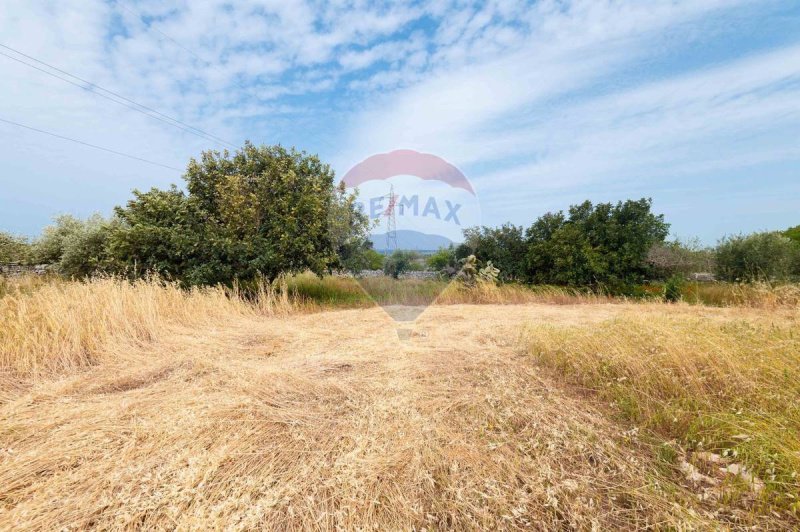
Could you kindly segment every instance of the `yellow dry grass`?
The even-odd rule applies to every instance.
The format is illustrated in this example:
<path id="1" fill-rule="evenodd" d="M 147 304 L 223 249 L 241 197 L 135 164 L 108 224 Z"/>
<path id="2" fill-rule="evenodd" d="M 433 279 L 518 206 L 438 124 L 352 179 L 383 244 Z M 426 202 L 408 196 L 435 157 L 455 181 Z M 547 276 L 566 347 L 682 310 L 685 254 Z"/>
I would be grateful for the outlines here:
<path id="1" fill-rule="evenodd" d="M 111 280 L 42 288 L 26 296 L 0 300 L 2 364 L 9 372 L 0 382 L 0 529 L 317 529 L 549 529 L 791 527 L 786 514 L 756 513 L 731 501 L 699 501 L 697 489 L 663 467 L 658 446 L 637 436 L 636 426 L 610 417 L 606 407 L 543 372 L 541 359 L 528 353 L 531 331 L 538 327 L 602 327 L 605 322 L 643 316 L 720 322 L 787 323 L 796 318 L 792 310 L 777 311 L 765 319 L 760 311 L 643 304 L 521 305 L 448 305 L 428 308 L 412 326 L 407 341 L 399 341 L 395 323 L 379 307 L 307 314 L 286 298 L 266 289 L 252 302 L 219 289 L 185 292 L 154 282 L 131 285 Z"/>

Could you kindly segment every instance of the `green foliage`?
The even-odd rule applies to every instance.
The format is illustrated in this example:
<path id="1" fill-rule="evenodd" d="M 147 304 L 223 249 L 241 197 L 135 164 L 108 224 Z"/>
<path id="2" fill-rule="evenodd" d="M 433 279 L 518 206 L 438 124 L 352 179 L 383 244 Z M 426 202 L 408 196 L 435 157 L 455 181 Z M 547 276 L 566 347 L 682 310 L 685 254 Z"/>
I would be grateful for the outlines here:
<path id="1" fill-rule="evenodd" d="M 397 250 L 385 259 L 383 269 L 385 274 L 397 280 L 401 274 L 414 268 L 413 263 L 419 259 L 419 254 L 412 251 Z"/>
<path id="2" fill-rule="evenodd" d="M 666 281 L 664 287 L 664 300 L 668 302 L 676 302 L 682 299 L 683 288 L 685 284 L 685 278 L 679 274 L 675 274 Z"/>
<path id="3" fill-rule="evenodd" d="M 32 251 L 32 262 L 39 264 L 56 264 L 60 262 L 64 252 L 66 241 L 74 235 L 83 230 L 83 222 L 79 219 L 70 215 L 59 215 L 54 220 L 54 225 L 46 226 L 40 238 L 34 243 Z"/>
<path id="4" fill-rule="evenodd" d="M 108 249 L 108 242 L 112 230 L 118 223 L 116 219 L 108 220 L 96 214 L 84 221 L 69 215 L 63 215 L 55 218 L 54 224 L 45 228 L 42 235 L 33 246 L 31 254 L 31 261 L 37 264 L 55 264 L 60 273 L 68 277 L 82 278 L 97 272 L 113 271 L 115 268 Z"/>
<path id="5" fill-rule="evenodd" d="M 110 272 L 115 271 L 116 267 L 108 249 L 109 236 L 119 223 L 116 219 L 107 220 L 99 215 L 94 215 L 80 225 L 81 227 L 64 238 L 63 243 L 63 253 L 58 265 L 60 274 L 74 278 L 84 278 L 96 272 Z"/>
<path id="6" fill-rule="evenodd" d="M 359 269 L 363 255 L 369 247 L 365 245 L 368 220 L 355 209 L 354 198 L 333 185 L 333 171 L 315 156 L 277 146 L 257 146 L 248 143 L 233 155 L 209 151 L 202 154 L 200 161 L 191 159 L 185 177 L 188 193 L 176 189 L 135 192 L 135 198 L 116 212 L 122 223 L 112 234 L 110 249 L 119 265 L 135 275 L 151 271 L 179 280 L 186 285 L 230 283 L 234 280 L 247 281 L 262 277 L 273 279 L 281 274 L 309 270 L 317 274 L 333 269 L 348 268 Z"/>
<path id="7" fill-rule="evenodd" d="M 652 202 L 649 198 L 636 201 L 630 200 L 613 205 L 609 203 L 593 204 L 589 201 L 570 207 L 567 216 L 563 212 L 546 214 L 538 219 L 527 231 L 527 279 L 535 283 L 574 286 L 604 286 L 614 291 L 619 291 L 644 279 L 648 268 L 646 260 L 649 251 L 654 245 L 664 241 L 668 233 L 669 225 L 664 222 L 663 215 L 654 215 L 651 211 Z"/>
<path id="8" fill-rule="evenodd" d="M 434 270 L 443 270 L 447 268 L 455 268 L 457 262 L 455 249 L 452 244 L 447 248 L 442 247 L 427 257 L 426 262 L 429 267 Z"/>
<path id="9" fill-rule="evenodd" d="M 496 228 L 485 227 L 473 227 L 464 230 L 464 242 L 459 259 L 473 254 L 480 263 L 491 262 L 501 270 L 500 278 L 505 281 L 522 280 L 526 278 L 526 263 L 525 259 L 527 246 L 523 232 L 523 228 L 508 223 Z"/>
<path id="10" fill-rule="evenodd" d="M 0 263 L 24 263 L 29 260 L 31 251 L 29 242 L 23 237 L 17 236 L 4 232 L 0 231 Z"/>
<path id="11" fill-rule="evenodd" d="M 717 247 L 717 275 L 719 279 L 730 281 L 762 281 L 785 280 L 800 275 L 800 247 L 788 237 L 778 232 L 764 232 L 748 235 L 740 235 L 728 237 L 721 240 Z"/>
<path id="12" fill-rule="evenodd" d="M 366 213 L 355 207 L 356 194 L 347 194 L 344 182 L 334 189 L 334 196 L 329 217 L 329 229 L 335 252 L 336 261 L 332 267 L 355 273 L 365 269 L 381 269 L 384 256 L 372 249 L 372 243 L 369 239 L 370 220 Z M 377 260 L 376 255 L 380 256 L 380 261 Z"/>
<path id="13" fill-rule="evenodd" d="M 787 229 L 783 234 L 799 245 L 800 245 L 800 225 Z"/>
<path id="14" fill-rule="evenodd" d="M 381 253 L 375 250 L 370 248 L 364 252 L 364 256 L 366 263 L 365 269 L 370 270 L 382 270 L 384 265 L 385 259 L 386 257 Z"/>

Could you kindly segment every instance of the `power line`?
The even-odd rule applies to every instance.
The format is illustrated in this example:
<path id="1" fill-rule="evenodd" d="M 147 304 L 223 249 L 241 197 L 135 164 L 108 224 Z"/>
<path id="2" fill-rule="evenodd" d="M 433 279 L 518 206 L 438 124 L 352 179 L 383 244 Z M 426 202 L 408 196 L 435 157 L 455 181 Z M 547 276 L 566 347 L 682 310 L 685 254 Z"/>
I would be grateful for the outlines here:
<path id="1" fill-rule="evenodd" d="M 121 152 L 68 137 L 36 128 L 12 121 L 0 118 L 0 122 L 2 122 L 54 137 L 65 140 L 114 154 L 165 168 L 181 172 L 181 169 L 132 155 Z"/>
<path id="2" fill-rule="evenodd" d="M 223 74 L 227 74 L 216 64 L 203 58 L 190 49 L 183 45 L 175 39 L 157 28 L 150 23 L 145 22 L 144 17 L 140 12 L 128 7 L 120 0 L 114 0 L 115 4 L 122 9 L 133 15 L 147 28 L 157 33 L 205 65 L 210 67 Z M 234 78 L 233 82 L 245 91 L 249 90 L 239 80 Z"/>
<path id="3" fill-rule="evenodd" d="M 158 111 L 80 77 L 70 73 L 1 43 L 0 47 L 4 48 L 26 58 L 79 81 L 89 86 L 87 87 L 54 73 L 2 52 L 0 54 L 6 57 L 36 70 L 71 84 L 86 91 L 101 97 L 169 125 L 196 136 L 235 148 L 236 146 L 227 141 Z"/>

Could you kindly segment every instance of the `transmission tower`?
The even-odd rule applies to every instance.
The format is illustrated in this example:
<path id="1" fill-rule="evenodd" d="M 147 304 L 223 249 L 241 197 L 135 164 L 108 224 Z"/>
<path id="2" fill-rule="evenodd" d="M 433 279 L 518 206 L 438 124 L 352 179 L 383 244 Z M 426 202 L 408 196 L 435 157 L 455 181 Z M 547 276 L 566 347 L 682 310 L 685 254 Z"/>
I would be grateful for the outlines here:
<path id="1" fill-rule="evenodd" d="M 397 240 L 396 219 L 395 210 L 397 197 L 394 193 L 393 185 L 390 185 L 390 191 L 387 197 L 389 201 L 388 205 L 383 214 L 386 219 L 386 238 L 387 252 L 390 254 L 397 250 Z"/>

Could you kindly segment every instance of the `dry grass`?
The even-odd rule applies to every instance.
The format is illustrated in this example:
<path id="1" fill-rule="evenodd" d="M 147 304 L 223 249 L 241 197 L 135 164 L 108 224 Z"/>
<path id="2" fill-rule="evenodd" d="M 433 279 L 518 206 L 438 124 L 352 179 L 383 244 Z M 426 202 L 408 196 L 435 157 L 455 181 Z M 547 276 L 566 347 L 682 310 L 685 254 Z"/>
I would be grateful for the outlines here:
<path id="1" fill-rule="evenodd" d="M 697 376 L 697 390 L 711 390 L 697 405 L 700 414 L 722 412 L 739 395 L 763 418 L 781 415 L 784 424 L 797 421 L 786 404 L 795 389 L 777 384 L 772 360 L 793 373 L 795 310 L 712 309 L 686 305 L 600 304 L 587 299 L 578 304 L 463 305 L 459 297 L 485 303 L 504 294 L 492 291 L 453 295 L 448 305 L 431 307 L 413 324 L 407 341 L 399 341 L 395 325 L 380 308 L 311 313 L 320 303 L 301 294 L 296 282 L 278 289 L 265 286 L 249 297 L 219 288 L 186 292 L 156 281 L 129 284 L 106 278 L 88 282 L 47 285 L 0 299 L 0 363 L 9 377 L 0 377 L 0 529 L 188 529 L 192 528 L 269 529 L 606 529 L 746 527 L 789 528 L 793 523 L 784 499 L 765 498 L 763 506 L 735 497 L 698 500 L 704 492 L 664 465 L 664 448 L 636 431 L 631 422 L 664 437 L 658 425 L 646 423 L 658 407 L 641 399 L 637 415 L 617 420 L 602 403 L 575 392 L 574 383 L 591 388 L 595 398 L 604 390 L 579 379 L 597 353 L 632 353 L 638 337 L 646 347 L 674 341 L 660 364 L 674 363 L 677 373 L 680 349 L 693 354 L 690 367 L 670 381 L 672 388 L 689 376 Z M 773 481 L 759 471 L 772 496 L 792 493 L 785 461 Z M 765 441 L 795 445 L 766 424 Z M 641 385 L 648 397 L 660 391 L 659 376 Z M 571 363 L 549 377 L 542 368 L 557 368 L 558 355 Z M 617 372 L 631 362 L 620 355 Z M 749 435 L 754 436 L 763 426 L 751 425 Z M 734 448 L 743 456 L 746 442 Z M 650 337 L 647 323 L 657 324 Z"/>
<path id="2" fill-rule="evenodd" d="M 747 503 L 761 511 L 788 511 L 800 515 L 800 340 L 797 313 L 787 312 L 758 319 L 718 321 L 692 315 L 671 316 L 667 315 L 628 316 L 603 323 L 568 327 L 540 326 L 529 330 L 529 350 L 556 378 L 589 390 L 598 397 L 613 404 L 615 412 L 645 431 L 657 435 L 664 441 L 675 440 L 683 450 L 716 454 L 720 463 L 740 463 L 759 478 L 758 497 Z M 736 478 L 723 478 L 720 488 L 709 492 L 713 497 L 746 501 L 754 494 Z"/>
<path id="3" fill-rule="evenodd" d="M 117 344 L 141 346 L 158 338 L 176 325 L 200 327 L 211 326 L 222 319 L 290 312 L 296 305 L 288 299 L 287 291 L 261 283 L 254 295 L 246 300 L 238 292 L 219 288 L 208 288 L 186 291 L 173 284 L 153 279 L 131 283 L 115 279 L 99 278 L 83 283 L 55 281 L 42 284 L 22 278 L 18 282 L 16 289 L 0 299 L 0 368 L 22 374 L 37 374 L 57 372 L 99 363 L 103 357 L 120 355 L 114 348 Z"/>

